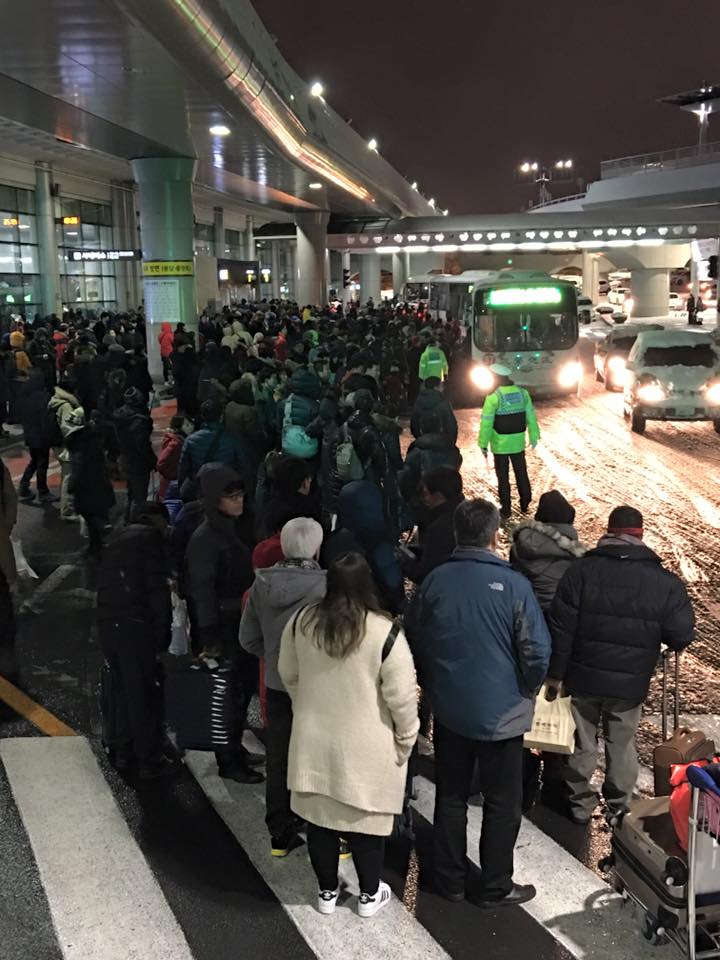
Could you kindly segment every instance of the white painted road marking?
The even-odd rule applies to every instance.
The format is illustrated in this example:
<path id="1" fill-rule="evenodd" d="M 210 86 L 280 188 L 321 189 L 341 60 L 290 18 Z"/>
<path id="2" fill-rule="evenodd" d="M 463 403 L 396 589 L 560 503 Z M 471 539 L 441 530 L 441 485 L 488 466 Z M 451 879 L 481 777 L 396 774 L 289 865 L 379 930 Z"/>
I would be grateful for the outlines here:
<path id="1" fill-rule="evenodd" d="M 334 916 L 321 916 L 316 909 L 316 881 L 305 849 L 296 850 L 286 859 L 273 859 L 270 855 L 270 839 L 264 824 L 265 808 L 265 786 L 240 785 L 219 778 L 213 754 L 190 751 L 184 759 L 198 783 L 311 948 L 320 960 L 396 960 L 447 960 L 448 956 L 421 924 L 410 915 L 400 901 L 393 896 L 391 903 L 370 922 L 357 917 L 357 883 L 352 863 L 340 863 L 340 877 L 349 886 L 352 897 L 342 896 Z"/>
<path id="2" fill-rule="evenodd" d="M 59 947 L 66 960 L 194 960 L 190 948 L 154 876 L 118 808 L 87 741 L 82 737 L 44 738 L 0 739 L 0 757 L 4 764 L 16 804 L 31 843 L 56 930 Z"/>

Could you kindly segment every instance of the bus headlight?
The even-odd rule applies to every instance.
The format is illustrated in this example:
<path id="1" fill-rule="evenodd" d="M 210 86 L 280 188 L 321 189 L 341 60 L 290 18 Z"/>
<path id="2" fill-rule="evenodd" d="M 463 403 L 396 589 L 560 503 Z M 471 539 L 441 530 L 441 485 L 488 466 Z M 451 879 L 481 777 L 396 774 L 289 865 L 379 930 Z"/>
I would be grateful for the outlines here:
<path id="1" fill-rule="evenodd" d="M 658 403 L 665 399 L 666 395 L 665 391 L 659 383 L 655 382 L 649 382 L 639 386 L 637 392 L 637 398 L 644 403 Z"/>
<path id="2" fill-rule="evenodd" d="M 570 388 L 578 384 L 582 376 L 582 367 L 580 363 L 576 361 L 571 361 L 563 366 L 560 370 L 558 376 L 558 382 L 561 387 L 566 388 Z"/>
<path id="3" fill-rule="evenodd" d="M 495 387 L 495 380 L 494 376 L 487 366 L 479 365 L 472 368 L 470 373 L 470 377 L 475 386 L 484 392 L 489 392 Z"/>
<path id="4" fill-rule="evenodd" d="M 720 382 L 715 382 L 707 387 L 706 396 L 707 401 L 712 404 L 720 404 Z"/>

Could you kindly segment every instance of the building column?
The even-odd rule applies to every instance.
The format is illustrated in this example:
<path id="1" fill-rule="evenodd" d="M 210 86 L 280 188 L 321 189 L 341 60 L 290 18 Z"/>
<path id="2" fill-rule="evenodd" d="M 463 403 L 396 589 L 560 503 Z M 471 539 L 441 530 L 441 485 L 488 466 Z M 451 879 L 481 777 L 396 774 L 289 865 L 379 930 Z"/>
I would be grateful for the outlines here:
<path id="1" fill-rule="evenodd" d="M 133 181 L 111 181 L 111 199 L 114 247 L 119 250 L 137 250 L 140 246 L 136 218 L 134 185 Z M 117 304 L 120 311 L 136 310 L 143 300 L 138 261 L 118 261 L 115 265 L 116 291 Z"/>
<path id="2" fill-rule="evenodd" d="M 36 207 L 36 222 L 43 310 L 45 315 L 55 314 L 62 318 L 62 301 L 60 285 L 59 259 L 55 218 L 55 203 L 52 193 L 52 169 L 49 163 L 37 161 L 35 165 L 36 181 L 35 193 Z"/>
<path id="3" fill-rule="evenodd" d="M 587 251 L 583 251 L 582 256 L 582 291 L 583 295 L 590 298 L 596 303 L 599 291 L 599 269 L 597 257 Z"/>
<path id="4" fill-rule="evenodd" d="M 141 231 L 142 237 L 145 311 L 147 324 L 148 365 L 152 378 L 158 382 L 163 378 L 158 338 L 161 323 L 167 321 L 174 325 L 181 321 L 189 329 L 196 330 L 198 322 L 196 287 L 194 272 L 194 230 L 192 184 L 196 160 L 189 158 L 144 158 L 131 160 L 134 177 L 139 186 Z"/>
<path id="5" fill-rule="evenodd" d="M 360 256 L 360 303 L 366 303 L 371 297 L 375 304 L 379 304 L 381 299 L 381 265 L 380 256 L 375 253 L 370 253 Z"/>
<path id="6" fill-rule="evenodd" d="M 245 252 L 246 260 L 251 261 L 256 261 L 256 253 L 254 235 L 254 218 L 251 216 L 247 216 L 246 220 L 245 241 Z"/>
<path id="7" fill-rule="evenodd" d="M 405 271 L 406 265 L 406 251 L 392 254 L 392 271 L 394 296 L 398 299 L 400 298 L 402 289 L 407 279 Z"/>
<path id="8" fill-rule="evenodd" d="M 226 246 L 225 242 L 224 209 L 220 206 L 213 207 L 213 220 L 214 236 L 215 258 L 224 258 Z"/>
<path id="9" fill-rule="evenodd" d="M 324 305 L 327 301 L 326 250 L 326 230 L 329 219 L 329 211 L 314 211 L 296 214 L 297 238 L 297 246 L 295 258 L 295 299 L 300 307 L 307 305 Z"/>
<path id="10" fill-rule="evenodd" d="M 350 285 L 344 287 L 343 280 L 346 276 L 352 277 L 351 260 L 351 256 L 349 251 L 342 251 L 341 278 L 341 294 L 344 310 L 347 310 L 353 299 L 353 292 Z"/>
<path id="11" fill-rule="evenodd" d="M 280 252 L 279 245 L 281 241 L 275 240 L 270 240 L 271 264 L 271 286 L 273 299 L 280 299 L 281 274 L 280 259 Z"/>
<path id="12" fill-rule="evenodd" d="M 632 270 L 631 279 L 632 298 L 634 302 L 633 315 L 639 317 L 667 317 L 669 310 L 669 270 L 665 268 L 641 268 Z"/>

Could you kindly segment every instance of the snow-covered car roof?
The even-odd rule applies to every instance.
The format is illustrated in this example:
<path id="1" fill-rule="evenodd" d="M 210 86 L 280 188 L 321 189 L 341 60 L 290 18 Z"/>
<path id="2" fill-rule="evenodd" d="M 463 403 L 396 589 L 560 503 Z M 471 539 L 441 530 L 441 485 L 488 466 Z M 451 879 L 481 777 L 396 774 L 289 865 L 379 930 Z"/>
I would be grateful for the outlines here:
<path id="1" fill-rule="evenodd" d="M 642 333 L 657 332 L 661 332 L 665 330 L 664 326 L 660 324 L 625 323 L 611 328 L 608 333 L 608 338 L 638 336 Z"/>
<path id="2" fill-rule="evenodd" d="M 668 328 L 660 330 L 645 330 L 639 334 L 634 350 L 639 353 L 643 348 L 654 347 L 692 346 L 701 343 L 709 344 L 717 349 L 718 341 L 715 335 L 707 331 L 680 330 L 675 328 Z"/>

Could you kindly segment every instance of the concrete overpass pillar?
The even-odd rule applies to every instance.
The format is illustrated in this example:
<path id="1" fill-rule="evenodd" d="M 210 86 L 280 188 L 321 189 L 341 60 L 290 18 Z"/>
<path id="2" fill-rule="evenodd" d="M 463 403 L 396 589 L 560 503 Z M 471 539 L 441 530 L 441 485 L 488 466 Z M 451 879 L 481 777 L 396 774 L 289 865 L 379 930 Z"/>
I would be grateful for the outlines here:
<path id="1" fill-rule="evenodd" d="M 326 230 L 329 219 L 329 211 L 313 211 L 296 214 L 297 238 L 295 284 L 295 298 L 299 306 L 312 305 L 324 305 L 327 301 L 326 250 Z"/>
<path id="2" fill-rule="evenodd" d="M 60 319 L 62 316 L 62 300 L 60 288 L 59 266 L 54 201 L 52 194 L 52 169 L 49 163 L 37 161 L 35 165 L 36 181 L 35 193 L 36 205 L 36 226 L 39 250 L 42 302 L 45 315 L 56 314 Z"/>
<path id="3" fill-rule="evenodd" d="M 381 297 L 381 265 L 380 256 L 373 252 L 360 256 L 360 303 L 366 303 L 371 297 L 376 305 L 380 303 Z"/>
<path id="4" fill-rule="evenodd" d="M 646 268 L 632 269 L 631 278 L 632 297 L 634 302 L 633 315 L 639 317 L 663 317 L 668 315 L 669 309 L 669 268 Z"/>
<path id="5" fill-rule="evenodd" d="M 599 288 L 599 269 L 598 258 L 594 255 L 588 252 L 584 251 L 582 255 L 582 291 L 584 296 L 589 297 L 595 302 L 597 301 Z"/>
<path id="6" fill-rule="evenodd" d="M 347 310 L 353 298 L 353 292 L 350 286 L 343 286 L 343 279 L 347 276 L 352 276 L 351 263 L 351 256 L 349 251 L 342 251 L 342 265 L 341 294 L 344 310 Z"/>
<path id="7" fill-rule="evenodd" d="M 406 252 L 402 252 L 392 254 L 392 266 L 393 288 L 395 297 L 399 299 L 402 288 L 407 279 L 406 268 Z"/>
<path id="8" fill-rule="evenodd" d="M 192 184 L 196 160 L 189 158 L 142 158 L 131 161 L 134 176 L 139 186 L 141 231 L 142 235 L 144 289 L 149 370 L 154 380 L 162 381 L 162 364 L 159 351 L 158 337 L 161 322 L 184 323 L 187 329 L 196 330 L 198 321 L 196 288 L 194 272 L 194 230 Z"/>

